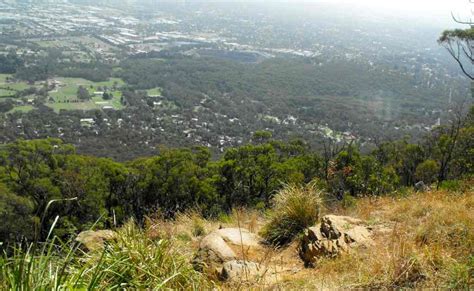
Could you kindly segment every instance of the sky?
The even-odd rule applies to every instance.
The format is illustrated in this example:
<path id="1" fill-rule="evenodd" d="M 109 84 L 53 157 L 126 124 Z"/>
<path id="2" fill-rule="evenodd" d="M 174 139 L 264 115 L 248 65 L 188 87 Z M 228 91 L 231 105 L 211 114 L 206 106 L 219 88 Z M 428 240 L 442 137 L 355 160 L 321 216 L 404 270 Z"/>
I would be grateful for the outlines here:
<path id="1" fill-rule="evenodd" d="M 410 10 L 427 11 L 435 11 L 439 12 L 443 11 L 460 10 L 465 10 L 467 6 L 469 10 L 469 0 L 292 0 L 292 2 L 308 2 L 306 3 L 315 2 L 319 2 L 337 4 L 339 3 L 344 4 L 349 4 L 363 6 L 367 6 L 387 9 L 391 10 L 404 11 Z M 471 6 L 474 8 L 474 5 Z"/>
<path id="2" fill-rule="evenodd" d="M 377 14 L 389 16 L 403 16 L 419 18 L 421 21 L 430 22 L 435 26 L 460 26 L 452 20 L 451 12 L 458 20 L 469 21 L 470 18 L 474 19 L 474 3 L 469 3 L 469 0 L 285 0 L 281 0 L 285 2 L 310 4 L 313 3 L 328 3 L 343 7 L 350 7 L 355 6 L 365 8 Z M 270 2 L 278 2 L 278 0 L 266 0 Z"/>

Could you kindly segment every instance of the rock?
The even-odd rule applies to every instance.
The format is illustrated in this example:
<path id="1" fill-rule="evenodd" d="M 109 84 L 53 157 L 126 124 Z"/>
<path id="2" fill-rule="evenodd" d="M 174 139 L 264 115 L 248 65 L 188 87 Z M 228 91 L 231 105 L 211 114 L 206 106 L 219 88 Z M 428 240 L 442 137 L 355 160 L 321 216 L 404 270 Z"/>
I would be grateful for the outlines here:
<path id="1" fill-rule="evenodd" d="M 356 243 L 363 244 L 367 243 L 369 244 L 372 242 L 371 235 L 368 228 L 364 226 L 357 225 L 350 229 L 345 232 L 345 241 L 349 242 L 350 243 Z"/>
<path id="2" fill-rule="evenodd" d="M 93 250 L 102 249 L 103 247 L 105 242 L 108 241 L 112 240 L 116 238 L 116 234 L 114 231 L 110 230 L 96 230 L 98 231 L 86 230 L 88 231 L 83 231 L 76 237 L 76 241 L 80 242 L 82 244 L 89 250 Z"/>
<path id="3" fill-rule="evenodd" d="M 215 231 L 209 234 L 202 239 L 199 245 L 199 248 L 193 260 L 193 264 L 197 270 L 202 270 L 207 267 L 212 269 L 214 267 L 219 266 L 226 262 L 238 259 L 235 249 L 240 251 L 244 246 L 246 249 L 259 247 L 260 237 L 252 233 L 245 229 L 240 228 L 223 228 Z"/>
<path id="4" fill-rule="evenodd" d="M 260 266 L 260 264 L 254 262 L 239 260 L 233 260 L 227 262 L 223 264 L 222 270 L 220 273 L 220 279 L 224 280 L 233 281 L 252 281 L 256 279 L 265 275 L 265 269 Z"/>
<path id="5" fill-rule="evenodd" d="M 425 192 L 430 190 L 430 187 L 426 185 L 425 184 L 423 181 L 421 181 L 417 182 L 414 186 L 415 190 L 419 192 Z"/>
<path id="6" fill-rule="evenodd" d="M 232 250 L 221 236 L 214 232 L 204 237 L 200 243 L 199 247 L 199 251 L 203 254 L 206 261 L 222 263 L 236 258 L 236 255 L 233 250 Z"/>
<path id="7" fill-rule="evenodd" d="M 304 261 L 306 266 L 310 266 L 315 264 L 318 258 L 323 257 L 335 257 L 348 251 L 352 247 L 359 245 L 367 246 L 372 244 L 371 234 L 368 228 L 363 225 L 363 221 L 351 217 L 343 216 L 328 215 L 321 218 L 321 223 L 313 227 L 306 229 L 302 240 L 300 251 L 300 256 Z"/>
<path id="8" fill-rule="evenodd" d="M 223 228 L 214 232 L 219 235 L 227 242 L 235 245 L 252 246 L 259 246 L 261 239 L 258 235 L 252 233 L 245 229 L 240 228 Z"/>

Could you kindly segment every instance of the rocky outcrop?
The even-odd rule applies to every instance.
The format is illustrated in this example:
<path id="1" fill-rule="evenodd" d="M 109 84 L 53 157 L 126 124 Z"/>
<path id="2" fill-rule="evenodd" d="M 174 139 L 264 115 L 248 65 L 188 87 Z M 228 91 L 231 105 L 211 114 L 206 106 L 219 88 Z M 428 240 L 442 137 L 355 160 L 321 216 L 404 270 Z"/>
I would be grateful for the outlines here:
<path id="1" fill-rule="evenodd" d="M 105 242 L 108 241 L 112 240 L 116 238 L 116 234 L 114 231 L 110 230 L 96 230 L 98 231 L 86 230 L 88 231 L 83 231 L 76 237 L 76 241 L 80 242 L 83 246 L 89 250 L 93 250 L 102 249 L 104 245 Z"/>
<path id="2" fill-rule="evenodd" d="M 214 231 L 203 238 L 199 244 L 199 248 L 194 258 L 193 263 L 197 270 L 216 272 L 220 279 L 233 280 L 245 272 L 254 274 L 257 269 L 258 264 L 248 261 L 242 260 L 253 249 L 259 249 L 261 238 L 257 235 L 252 233 L 245 229 L 239 228 L 225 228 Z"/>
<path id="3" fill-rule="evenodd" d="M 320 257 L 335 257 L 347 251 L 351 248 L 357 246 L 368 246 L 372 244 L 371 233 L 368 227 L 365 226 L 362 220 L 346 216 L 326 215 L 321 219 L 321 223 L 313 227 L 306 229 L 302 241 L 300 249 L 300 256 L 303 260 L 306 266 L 314 266 Z"/>

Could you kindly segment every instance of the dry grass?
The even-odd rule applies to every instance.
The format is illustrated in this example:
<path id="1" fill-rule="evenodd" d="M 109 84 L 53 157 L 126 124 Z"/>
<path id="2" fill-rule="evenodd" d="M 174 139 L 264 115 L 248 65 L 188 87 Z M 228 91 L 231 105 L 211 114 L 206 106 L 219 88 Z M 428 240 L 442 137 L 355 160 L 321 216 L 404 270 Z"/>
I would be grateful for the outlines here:
<path id="1" fill-rule="evenodd" d="M 224 289 L 263 289 L 272 288 L 290 290 L 296 289 L 311 290 L 315 289 L 368 288 L 439 288 L 466 289 L 474 288 L 474 192 L 472 187 L 462 193 L 458 192 L 436 191 L 425 193 L 410 193 L 401 197 L 383 197 L 358 199 L 356 203 L 349 208 L 337 207 L 325 210 L 331 213 L 361 218 L 374 228 L 375 245 L 366 249 L 359 249 L 335 259 L 321 259 L 315 269 L 305 269 L 298 255 L 298 240 L 279 250 L 267 248 L 261 254 L 249 255 L 255 261 L 278 273 L 278 277 L 270 286 L 268 280 L 247 285 L 233 285 L 228 283 L 217 286 Z M 157 220 L 150 229 L 158 229 L 186 256 L 190 256 L 196 249 L 201 236 L 221 227 L 244 227 L 255 233 L 265 229 L 265 219 L 261 212 L 236 209 L 229 215 L 213 221 L 205 220 L 195 212 L 179 215 L 175 221 L 169 222 Z"/>
<path id="2" fill-rule="evenodd" d="M 455 288 L 468 289 L 474 287 L 474 191 L 468 191 L 462 194 L 442 191 L 435 191 L 430 193 L 412 194 L 405 198 L 369 198 L 359 200 L 356 207 L 346 211 L 339 209 L 340 213 L 365 219 L 369 222 L 386 224 L 392 231 L 378 234 L 375 227 L 375 246 L 365 250 L 360 250 L 333 260 L 323 260 L 308 278 L 304 284 L 305 287 L 316 286 L 323 281 L 330 281 L 335 286 L 359 288 L 418 288 Z"/>

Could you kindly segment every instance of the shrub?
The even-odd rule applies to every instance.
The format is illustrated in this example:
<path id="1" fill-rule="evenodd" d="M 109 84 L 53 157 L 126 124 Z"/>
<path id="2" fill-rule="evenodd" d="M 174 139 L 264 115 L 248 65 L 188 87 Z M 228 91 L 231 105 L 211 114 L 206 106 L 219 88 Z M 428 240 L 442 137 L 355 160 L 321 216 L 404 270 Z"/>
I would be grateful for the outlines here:
<path id="1" fill-rule="evenodd" d="M 426 160 L 418 165 L 416 168 L 415 176 L 418 181 L 422 181 L 427 184 L 429 185 L 436 181 L 436 176 L 439 171 L 439 166 L 437 162 L 433 160 Z"/>
<path id="2" fill-rule="evenodd" d="M 341 202 L 342 206 L 342 207 L 347 208 L 352 208 L 356 206 L 357 204 L 357 199 L 354 197 L 346 193 L 346 195 L 345 193 Z"/>
<path id="3" fill-rule="evenodd" d="M 313 225 L 319 218 L 322 205 L 321 193 L 317 189 L 314 183 L 310 183 L 304 186 L 288 185 L 278 192 L 273 199 L 273 208 L 271 213 L 269 222 L 262 229 L 261 234 L 268 243 L 278 246 L 284 245 L 292 241 L 292 239 L 306 228 Z"/>
<path id="4" fill-rule="evenodd" d="M 445 180 L 447 181 L 443 181 L 440 186 L 441 189 L 453 192 L 456 192 L 461 190 L 462 186 L 459 180 Z"/>

